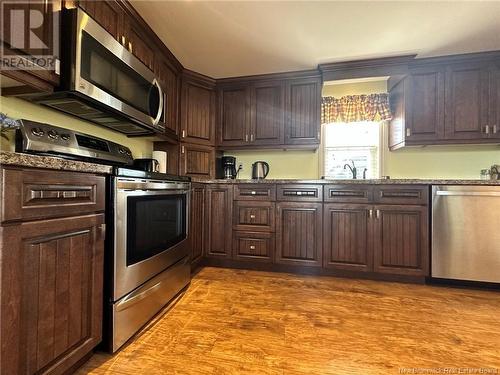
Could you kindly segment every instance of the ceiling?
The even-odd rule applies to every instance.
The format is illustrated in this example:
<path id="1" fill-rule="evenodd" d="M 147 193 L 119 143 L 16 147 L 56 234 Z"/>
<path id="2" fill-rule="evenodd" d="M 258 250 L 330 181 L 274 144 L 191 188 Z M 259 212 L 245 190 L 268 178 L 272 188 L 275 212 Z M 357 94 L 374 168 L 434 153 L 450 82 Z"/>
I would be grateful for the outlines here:
<path id="1" fill-rule="evenodd" d="M 185 67 L 215 78 L 309 69 L 314 68 L 320 63 L 334 62 L 406 54 L 417 54 L 422 57 L 493 50 L 500 50 L 500 1 L 400 1 L 396 2 L 380 1 L 164 1 L 132 0 L 132 4 Z"/>

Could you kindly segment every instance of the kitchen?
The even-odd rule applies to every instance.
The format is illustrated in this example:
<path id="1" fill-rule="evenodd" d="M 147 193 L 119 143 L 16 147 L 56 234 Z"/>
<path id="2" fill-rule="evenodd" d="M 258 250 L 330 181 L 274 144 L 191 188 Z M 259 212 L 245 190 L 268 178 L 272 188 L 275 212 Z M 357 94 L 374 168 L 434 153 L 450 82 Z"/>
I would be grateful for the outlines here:
<path id="1" fill-rule="evenodd" d="M 499 2 L 420 3 L 300 2 L 76 1 L 2 2 L 3 31 L 0 109 L 1 116 L 0 365 L 2 374 L 74 373 L 291 374 L 494 373 L 500 370 L 500 322 L 498 315 L 500 196 L 500 85 Z M 374 33 L 367 19 L 388 18 Z M 42 25 L 32 22 L 33 15 L 42 15 Z M 276 14 L 282 15 L 280 28 L 276 26 Z M 24 62 L 37 61 L 35 69 Z M 444 24 L 449 32 L 438 32 Z"/>

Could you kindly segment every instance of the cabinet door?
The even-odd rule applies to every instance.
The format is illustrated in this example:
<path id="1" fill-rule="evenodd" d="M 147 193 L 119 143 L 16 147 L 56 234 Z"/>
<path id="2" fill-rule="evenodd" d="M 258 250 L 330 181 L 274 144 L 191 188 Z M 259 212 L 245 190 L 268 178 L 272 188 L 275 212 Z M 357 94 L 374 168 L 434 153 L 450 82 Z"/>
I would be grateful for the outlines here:
<path id="1" fill-rule="evenodd" d="M 213 147 L 182 143 L 180 147 L 180 174 L 193 177 L 209 178 L 213 178 L 215 174 L 215 151 Z"/>
<path id="2" fill-rule="evenodd" d="M 321 78 L 316 79 L 300 80 L 293 81 L 288 83 L 286 92 L 287 96 L 287 101 L 286 105 L 287 111 L 287 117 L 285 124 L 285 144 L 319 144 L 320 138 L 320 116 L 321 94 Z"/>
<path id="3" fill-rule="evenodd" d="M 97 22 L 117 40 L 123 43 L 122 41 L 125 37 L 123 24 L 124 20 L 124 11 L 115 0 L 107 1 L 83 0 L 78 2 L 79 6 L 92 18 Z"/>
<path id="4" fill-rule="evenodd" d="M 372 271 L 373 258 L 371 221 L 373 220 L 373 206 L 358 204 L 325 204 L 324 208 L 323 251 L 324 267 L 360 271 Z"/>
<path id="5" fill-rule="evenodd" d="M 157 61 L 156 72 L 158 79 L 163 91 L 164 96 L 163 113 L 161 121 L 165 124 L 166 131 L 173 135 L 178 135 L 178 112 L 179 102 L 180 80 L 176 71 L 167 63 L 166 59 L 162 55 Z"/>
<path id="6" fill-rule="evenodd" d="M 407 117 L 405 135 L 406 140 L 424 144 L 428 142 L 431 143 L 444 137 L 444 105 L 445 75 L 443 70 L 421 70 L 412 72 L 409 81 L 409 88 L 408 99 L 406 102 Z"/>
<path id="7" fill-rule="evenodd" d="M 322 242 L 322 203 L 279 202 L 277 206 L 276 235 L 276 263 L 310 266 L 321 266 Z"/>
<path id="8" fill-rule="evenodd" d="M 218 141 L 221 146 L 236 146 L 247 145 L 250 139 L 250 128 L 249 124 L 250 120 L 250 90 L 246 87 L 229 87 L 220 89 L 219 94 L 219 114 Z"/>
<path id="9" fill-rule="evenodd" d="M 381 205 L 375 207 L 374 234 L 374 271 L 376 272 L 418 276 L 427 276 L 429 271 L 429 247 L 428 208 L 416 206 L 397 206 Z"/>
<path id="10" fill-rule="evenodd" d="M 478 140 L 482 138 L 487 138 L 489 133 L 488 123 L 488 97 L 489 75 L 488 68 L 481 64 L 469 64 L 465 65 L 452 66 L 447 69 L 446 76 L 447 83 L 446 92 L 445 121 L 445 136 L 447 140 Z"/>
<path id="11" fill-rule="evenodd" d="M 211 145 L 215 145 L 215 93 L 213 89 L 185 79 L 182 84 L 181 121 L 181 136 L 184 141 L 201 144 Z"/>
<path id="12" fill-rule="evenodd" d="M 145 65 L 152 70 L 154 69 L 154 44 L 148 39 L 144 30 L 130 17 L 126 16 L 125 19 L 124 24 L 126 36 L 126 40 L 125 47 Z"/>
<path id="13" fill-rule="evenodd" d="M 500 67 L 493 67 L 490 69 L 489 76 L 490 81 L 489 88 L 489 102 L 490 104 L 489 119 L 488 123 L 490 127 L 490 137 L 496 139 L 500 138 Z"/>
<path id="14" fill-rule="evenodd" d="M 206 189 L 206 229 L 205 233 L 206 247 L 205 255 L 214 257 L 227 258 L 231 257 L 232 225 L 232 205 L 233 197 L 231 185 L 209 185 Z"/>
<path id="15" fill-rule="evenodd" d="M 204 241 L 204 234 L 205 190 L 205 185 L 193 183 L 191 192 L 190 211 L 189 234 L 191 250 L 191 264 L 194 264 L 201 260 L 203 255 Z"/>
<path id="16" fill-rule="evenodd" d="M 1 272 L 2 293 L 1 298 L 2 315 L 1 324 L 1 364 L 2 374 L 32 374 L 40 372 L 62 373 L 92 350 L 101 341 L 103 273 L 104 233 L 102 228 L 105 215 L 91 215 L 78 217 L 32 222 L 0 228 L 1 234 L 0 250 L 2 255 Z"/>
<path id="17" fill-rule="evenodd" d="M 4 69 L 2 75 L 15 79 L 31 87 L 50 92 L 53 91 L 53 87 L 58 86 L 60 81 L 59 73 L 55 72 L 56 64 L 41 60 L 37 64 L 37 59 L 29 57 L 44 56 L 48 59 L 52 57 L 60 58 L 60 47 L 54 41 L 60 40 L 59 29 L 54 27 L 54 21 L 59 15 L 62 4 L 62 0 L 49 0 L 43 1 L 28 0 L 24 1 L 0 1 L 2 9 L 2 21 L 0 33 L 0 43 L 2 43 L 2 56 L 7 62 L 11 56 L 17 62 L 18 70 L 10 69 Z M 27 66 L 38 64 L 37 69 L 24 69 L 23 62 Z M 35 28 L 31 28 L 32 23 L 41 23 Z M 26 56 L 26 60 L 19 61 L 19 56 Z M 20 16 L 22 18 L 21 22 L 17 21 Z"/>
<path id="18" fill-rule="evenodd" d="M 250 143 L 254 145 L 278 145 L 284 143 L 284 97 L 285 91 L 283 82 L 256 83 L 252 90 L 251 118 Z"/>

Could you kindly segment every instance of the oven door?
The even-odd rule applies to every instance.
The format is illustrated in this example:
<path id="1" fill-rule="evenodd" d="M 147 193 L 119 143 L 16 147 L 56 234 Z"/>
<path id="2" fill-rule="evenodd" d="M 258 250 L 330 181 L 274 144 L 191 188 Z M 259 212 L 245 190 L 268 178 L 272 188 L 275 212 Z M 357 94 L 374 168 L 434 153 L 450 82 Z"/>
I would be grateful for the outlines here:
<path id="1" fill-rule="evenodd" d="M 80 9 L 71 11 L 77 12 L 76 19 L 76 37 L 75 76 L 74 90 L 89 97 L 150 128 L 157 128 L 164 131 L 164 126 L 160 121 L 162 117 L 164 105 L 164 95 L 154 73 L 110 35 L 107 31 Z M 108 126 L 112 126 L 113 118 L 97 116 L 89 120 Z"/>
<path id="2" fill-rule="evenodd" d="M 113 300 L 116 301 L 189 254 L 189 248 L 187 243 L 189 198 L 189 190 L 140 190 L 116 189 L 115 200 L 115 214 L 114 227 L 115 231 L 114 252 L 114 281 Z"/>

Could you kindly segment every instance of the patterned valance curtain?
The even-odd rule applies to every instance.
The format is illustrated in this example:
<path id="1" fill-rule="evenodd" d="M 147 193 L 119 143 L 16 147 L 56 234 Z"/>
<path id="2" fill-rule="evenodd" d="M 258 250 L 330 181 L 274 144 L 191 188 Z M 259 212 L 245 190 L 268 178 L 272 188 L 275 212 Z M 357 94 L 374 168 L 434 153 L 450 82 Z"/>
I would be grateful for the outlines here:
<path id="1" fill-rule="evenodd" d="M 326 97 L 322 98 L 321 119 L 321 123 L 342 122 L 346 123 L 362 121 L 389 120 L 392 118 L 389 105 L 388 94 L 382 92 L 381 94 L 359 95 L 345 96 L 340 98 Z"/>

